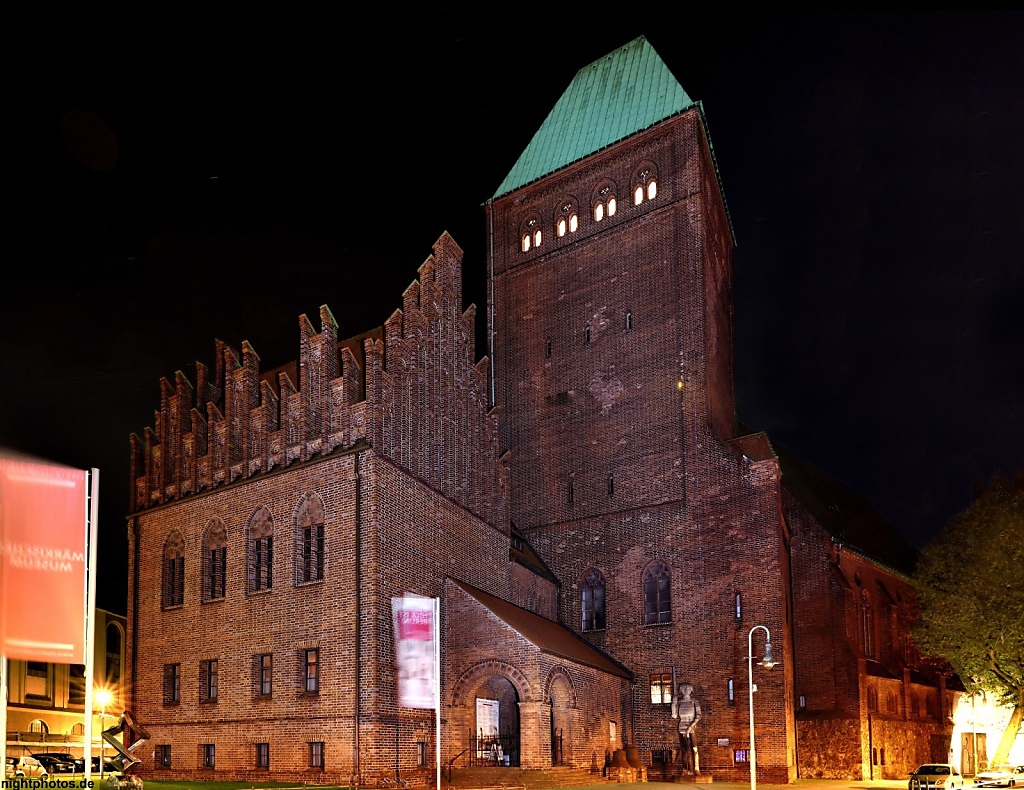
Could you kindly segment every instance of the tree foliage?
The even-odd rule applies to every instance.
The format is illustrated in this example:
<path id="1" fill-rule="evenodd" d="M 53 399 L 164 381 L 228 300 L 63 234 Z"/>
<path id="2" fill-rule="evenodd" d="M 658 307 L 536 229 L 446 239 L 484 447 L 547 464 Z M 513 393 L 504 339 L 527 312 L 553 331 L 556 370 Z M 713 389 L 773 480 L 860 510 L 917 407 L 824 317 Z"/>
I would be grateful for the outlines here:
<path id="1" fill-rule="evenodd" d="M 1024 494 L 1002 490 L 990 491 L 950 522 L 939 537 L 922 554 L 914 577 L 921 613 L 912 635 L 923 654 L 945 657 L 970 689 L 987 691 L 992 698 L 1017 710 L 1012 720 L 1019 722 L 1024 703 Z"/>

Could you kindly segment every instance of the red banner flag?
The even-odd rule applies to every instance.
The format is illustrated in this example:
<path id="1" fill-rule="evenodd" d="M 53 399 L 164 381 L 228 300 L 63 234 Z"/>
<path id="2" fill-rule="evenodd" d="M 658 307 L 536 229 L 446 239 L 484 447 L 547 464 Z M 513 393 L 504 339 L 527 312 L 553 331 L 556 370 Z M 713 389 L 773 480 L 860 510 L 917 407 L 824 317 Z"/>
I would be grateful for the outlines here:
<path id="1" fill-rule="evenodd" d="M 436 674 L 434 640 L 436 636 L 435 599 L 408 595 L 401 598 L 392 598 L 399 705 L 411 708 L 430 709 L 437 707 L 436 688 Z"/>
<path id="2" fill-rule="evenodd" d="M 0 651 L 9 658 L 60 663 L 85 663 L 85 630 L 87 543 L 86 471 L 38 462 L 0 458 L 0 637 Z"/>

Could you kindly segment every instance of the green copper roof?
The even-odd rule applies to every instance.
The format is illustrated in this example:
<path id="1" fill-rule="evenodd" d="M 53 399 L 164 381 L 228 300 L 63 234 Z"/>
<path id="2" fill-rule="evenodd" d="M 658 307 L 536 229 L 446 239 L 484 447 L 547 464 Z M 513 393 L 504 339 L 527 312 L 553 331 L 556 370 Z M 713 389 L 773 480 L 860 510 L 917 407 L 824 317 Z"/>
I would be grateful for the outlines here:
<path id="1" fill-rule="evenodd" d="M 579 71 L 496 192 L 494 197 L 498 197 L 682 111 L 694 104 L 645 38 L 640 37 Z"/>

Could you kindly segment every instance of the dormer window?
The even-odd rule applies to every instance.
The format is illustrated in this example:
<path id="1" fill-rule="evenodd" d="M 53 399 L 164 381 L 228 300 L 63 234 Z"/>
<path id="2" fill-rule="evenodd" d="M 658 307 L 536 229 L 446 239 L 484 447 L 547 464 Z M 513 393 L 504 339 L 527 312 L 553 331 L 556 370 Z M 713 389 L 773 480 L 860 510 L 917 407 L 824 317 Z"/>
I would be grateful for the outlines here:
<path id="1" fill-rule="evenodd" d="M 617 207 L 614 184 L 611 181 L 606 179 L 600 183 L 595 191 L 592 202 L 593 206 L 593 217 L 595 222 L 600 222 L 606 217 L 614 216 Z"/>
<path id="2" fill-rule="evenodd" d="M 656 171 L 652 163 L 645 163 L 638 168 L 633 179 L 633 197 L 634 205 L 639 205 L 646 200 L 653 200 L 657 194 L 657 176 Z"/>
<path id="3" fill-rule="evenodd" d="M 560 208 L 560 212 L 556 221 L 556 233 L 558 237 L 563 237 L 567 234 L 575 233 L 578 228 L 578 217 L 575 200 L 571 199 L 566 199 L 562 204 Z"/>

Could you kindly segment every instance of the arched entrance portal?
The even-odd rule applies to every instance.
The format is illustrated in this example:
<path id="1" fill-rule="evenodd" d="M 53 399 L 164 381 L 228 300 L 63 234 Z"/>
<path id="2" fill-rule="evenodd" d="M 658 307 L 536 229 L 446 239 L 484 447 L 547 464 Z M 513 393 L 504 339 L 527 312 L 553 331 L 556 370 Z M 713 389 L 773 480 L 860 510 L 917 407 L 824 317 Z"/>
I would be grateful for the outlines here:
<path id="1" fill-rule="evenodd" d="M 521 703 L 530 703 L 532 696 L 530 685 L 524 675 L 511 665 L 498 661 L 485 661 L 466 671 L 456 683 L 452 695 L 452 724 L 458 745 L 452 758 L 465 754 L 468 765 L 504 767 L 519 767 L 521 763 L 521 728 L 520 711 Z"/>
<path id="2" fill-rule="evenodd" d="M 549 688 L 549 698 L 551 707 L 550 716 L 550 729 L 551 761 L 553 766 L 564 765 L 573 765 L 573 748 L 572 717 L 570 712 L 574 705 L 572 688 L 567 678 L 562 675 L 556 675 L 552 678 Z"/>
<path id="3" fill-rule="evenodd" d="M 475 741 L 472 745 L 472 759 L 475 764 L 514 767 L 520 764 L 520 739 L 519 696 L 513 684 L 504 677 L 494 676 L 479 683 L 469 696 L 474 706 L 472 713 L 474 717 L 471 739 Z"/>

